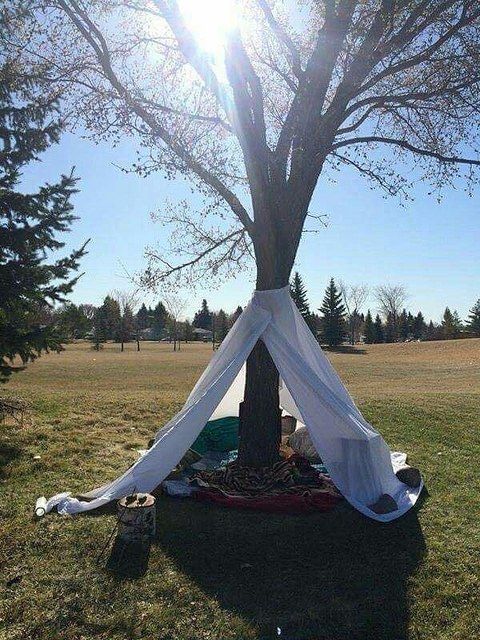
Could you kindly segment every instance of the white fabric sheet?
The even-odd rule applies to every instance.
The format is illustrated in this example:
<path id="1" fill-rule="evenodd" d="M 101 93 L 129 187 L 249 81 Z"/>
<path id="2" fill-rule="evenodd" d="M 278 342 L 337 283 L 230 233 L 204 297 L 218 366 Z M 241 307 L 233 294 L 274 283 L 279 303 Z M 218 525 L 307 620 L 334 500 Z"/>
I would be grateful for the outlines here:
<path id="1" fill-rule="evenodd" d="M 96 508 L 133 491 L 150 492 L 168 475 L 194 441 L 209 419 L 238 414 L 238 404 L 243 399 L 244 377 L 244 363 L 259 337 L 264 341 L 278 369 L 282 380 L 280 394 L 282 408 L 307 426 L 314 444 L 327 467 L 335 484 L 353 506 L 368 517 L 385 522 L 398 518 L 414 505 L 424 485 L 412 490 L 395 477 L 390 450 L 379 434 L 363 417 L 335 371 L 308 328 L 285 287 L 277 290 L 257 291 L 214 356 L 189 396 L 182 410 L 157 432 L 153 447 L 121 476 L 110 484 L 101 488 L 92 502 L 82 502 L 64 495 L 50 499 L 49 504 L 56 503 L 61 514 L 72 514 Z M 369 508 L 384 493 L 390 494 L 397 502 L 398 510 L 387 514 L 376 514 Z M 395 454 L 394 463 L 396 469 L 399 455 Z"/>

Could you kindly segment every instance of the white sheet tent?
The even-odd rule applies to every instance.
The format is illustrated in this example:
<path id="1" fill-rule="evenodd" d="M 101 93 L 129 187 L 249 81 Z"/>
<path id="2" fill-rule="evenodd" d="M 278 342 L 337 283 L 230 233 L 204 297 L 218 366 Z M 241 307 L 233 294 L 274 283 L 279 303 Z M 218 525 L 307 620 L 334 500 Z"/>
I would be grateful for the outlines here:
<path id="1" fill-rule="evenodd" d="M 262 338 L 281 376 L 280 398 L 282 409 L 307 426 L 312 440 L 337 487 L 353 506 L 368 517 L 385 522 L 398 518 L 415 504 L 423 485 L 413 489 L 399 481 L 395 474 L 397 461 L 380 435 L 363 417 L 298 311 L 287 288 L 256 292 L 200 378 L 180 412 L 157 432 L 154 445 L 138 461 L 116 480 L 96 490 L 92 502 L 80 501 L 63 493 L 48 500 L 47 511 L 56 505 L 60 514 L 72 514 L 96 508 L 135 491 L 152 491 L 173 469 L 210 419 L 238 414 L 238 406 L 243 397 L 244 364 L 256 341 Z M 386 514 L 377 514 L 369 508 L 383 494 L 390 494 L 395 500 L 399 509 Z"/>

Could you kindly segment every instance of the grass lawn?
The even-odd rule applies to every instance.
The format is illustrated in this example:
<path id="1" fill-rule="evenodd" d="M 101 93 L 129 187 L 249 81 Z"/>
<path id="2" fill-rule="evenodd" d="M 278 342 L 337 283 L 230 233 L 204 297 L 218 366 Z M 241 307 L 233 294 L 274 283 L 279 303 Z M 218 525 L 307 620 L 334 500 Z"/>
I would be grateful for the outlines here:
<path id="1" fill-rule="evenodd" d="M 479 589 L 480 401 L 480 340 L 366 346 L 352 353 L 328 354 L 367 417 L 380 430 L 392 449 L 408 451 L 411 461 L 422 469 L 428 491 L 420 508 L 389 525 L 372 522 L 345 505 L 330 513 L 299 517 L 237 512 L 193 502 L 161 498 L 158 503 L 158 533 L 145 577 L 123 581 L 95 563 L 114 523 L 113 515 L 62 517 L 52 515 L 34 523 L 31 512 L 36 498 L 63 490 L 86 490 L 115 477 L 137 458 L 135 449 L 143 447 L 157 428 L 178 410 L 212 353 L 208 345 L 192 344 L 173 354 L 167 344 L 145 343 L 138 354 L 130 344 L 123 355 L 115 344 L 96 354 L 85 344 L 69 345 L 65 353 L 45 356 L 14 378 L 3 391 L 20 395 L 31 403 L 30 421 L 22 429 L 9 423 L 0 427 L 0 639 L 91 640 L 257 639 L 275 638 L 326 640 L 386 639 L 465 640 L 480 637 Z"/>

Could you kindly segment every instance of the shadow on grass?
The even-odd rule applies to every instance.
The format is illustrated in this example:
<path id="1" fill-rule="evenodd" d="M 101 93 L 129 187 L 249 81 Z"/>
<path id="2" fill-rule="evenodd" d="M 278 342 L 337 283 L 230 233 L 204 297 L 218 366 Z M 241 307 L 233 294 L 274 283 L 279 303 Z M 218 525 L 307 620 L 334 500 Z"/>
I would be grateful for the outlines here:
<path id="1" fill-rule="evenodd" d="M 222 607 L 242 616 L 258 629 L 258 638 L 274 638 L 329 640 L 342 639 L 402 639 L 407 637 L 409 615 L 407 584 L 425 552 L 425 544 L 416 514 L 413 510 L 399 520 L 389 524 L 380 524 L 363 517 L 344 503 L 331 513 L 302 516 L 286 516 L 236 511 L 185 501 L 164 498 L 157 502 L 157 544 L 173 559 L 179 570 L 191 577 L 205 593 L 216 598 Z"/>
<path id="2" fill-rule="evenodd" d="M 0 443 L 0 478 L 6 477 L 6 473 L 5 468 L 14 460 L 20 457 L 22 452 L 18 447 L 7 445 L 3 443 Z"/>
<path id="3" fill-rule="evenodd" d="M 324 351 L 341 354 L 364 355 L 368 352 L 360 347 L 349 345 L 341 345 L 334 347 L 330 347 L 322 344 L 322 350 Z"/>
<path id="4" fill-rule="evenodd" d="M 118 535 L 115 539 L 106 564 L 106 569 L 113 575 L 120 579 L 133 580 L 143 577 L 146 573 L 148 569 L 151 545 L 150 543 L 144 544 L 133 542 L 125 542 Z"/>

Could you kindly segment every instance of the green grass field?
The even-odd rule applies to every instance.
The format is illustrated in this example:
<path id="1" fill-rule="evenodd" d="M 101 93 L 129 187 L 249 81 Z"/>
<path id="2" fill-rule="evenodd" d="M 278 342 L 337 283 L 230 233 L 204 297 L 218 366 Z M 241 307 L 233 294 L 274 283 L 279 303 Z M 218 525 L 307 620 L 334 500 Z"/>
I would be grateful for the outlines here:
<path id="1" fill-rule="evenodd" d="M 115 477 L 137 458 L 136 449 L 144 446 L 157 428 L 177 411 L 211 355 L 208 344 L 182 345 L 181 353 L 172 353 L 168 344 L 145 343 L 138 354 L 130 344 L 123 355 L 115 344 L 96 354 L 85 344 L 69 345 L 64 353 L 45 356 L 12 379 L 3 392 L 20 395 L 32 405 L 29 418 L 23 429 L 10 423 L 0 426 L 0 556 L 1 582 L 0 639 L 5 640 L 121 640 L 139 638 L 149 640 L 199 639 L 228 640 L 275 638 L 322 640 L 386 639 L 465 640 L 480 637 L 479 591 L 480 399 L 480 340 L 366 346 L 353 353 L 328 354 L 368 419 L 380 430 L 392 449 L 405 450 L 424 475 L 427 491 L 420 509 L 389 525 L 372 522 L 345 505 L 330 513 L 299 517 L 239 512 L 161 497 L 158 504 L 158 535 L 152 548 L 147 574 L 135 580 L 122 579 L 107 572 L 95 559 L 115 523 L 112 514 L 67 518 L 51 515 L 35 523 L 31 516 L 35 498 L 65 490 L 86 490 Z"/>

